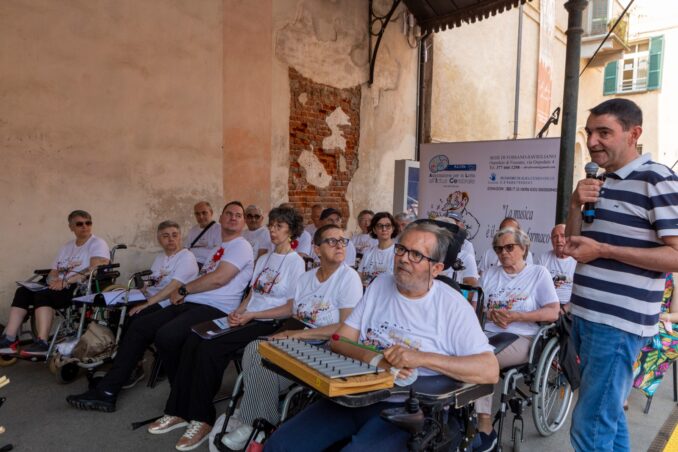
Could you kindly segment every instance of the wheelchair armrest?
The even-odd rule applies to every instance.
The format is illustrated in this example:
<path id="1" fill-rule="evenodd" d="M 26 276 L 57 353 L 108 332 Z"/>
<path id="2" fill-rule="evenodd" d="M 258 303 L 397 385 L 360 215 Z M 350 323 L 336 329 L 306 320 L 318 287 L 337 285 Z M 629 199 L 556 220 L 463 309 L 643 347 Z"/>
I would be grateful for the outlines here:
<path id="1" fill-rule="evenodd" d="M 34 272 L 35 275 L 44 276 L 48 275 L 50 273 L 51 269 L 38 269 L 34 270 Z"/>
<path id="2" fill-rule="evenodd" d="M 519 338 L 519 336 L 513 333 L 501 332 L 503 333 L 498 333 L 489 338 L 489 342 L 494 348 L 494 354 L 497 355 L 513 342 Z"/>

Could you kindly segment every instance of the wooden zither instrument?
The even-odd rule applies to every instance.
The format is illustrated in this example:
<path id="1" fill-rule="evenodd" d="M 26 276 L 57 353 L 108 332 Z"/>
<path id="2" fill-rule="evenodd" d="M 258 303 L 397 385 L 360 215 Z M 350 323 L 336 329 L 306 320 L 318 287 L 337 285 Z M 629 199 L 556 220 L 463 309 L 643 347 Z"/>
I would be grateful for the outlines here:
<path id="1" fill-rule="evenodd" d="M 267 341 L 262 341 L 259 346 L 259 352 L 262 357 L 324 395 L 330 397 L 367 392 L 382 389 L 392 388 L 394 383 L 394 377 L 383 369 L 368 364 L 363 362 L 299 340 L 291 339 L 274 339 Z"/>

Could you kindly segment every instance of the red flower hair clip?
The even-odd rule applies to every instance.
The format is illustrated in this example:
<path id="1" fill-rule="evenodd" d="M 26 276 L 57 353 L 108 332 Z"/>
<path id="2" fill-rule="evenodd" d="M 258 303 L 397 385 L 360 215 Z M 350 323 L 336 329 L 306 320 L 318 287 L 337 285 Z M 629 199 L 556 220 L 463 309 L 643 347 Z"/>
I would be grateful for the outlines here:
<path id="1" fill-rule="evenodd" d="M 291 245 L 292 250 L 296 250 L 299 244 L 298 240 L 295 239 L 290 242 L 290 247 Z"/>

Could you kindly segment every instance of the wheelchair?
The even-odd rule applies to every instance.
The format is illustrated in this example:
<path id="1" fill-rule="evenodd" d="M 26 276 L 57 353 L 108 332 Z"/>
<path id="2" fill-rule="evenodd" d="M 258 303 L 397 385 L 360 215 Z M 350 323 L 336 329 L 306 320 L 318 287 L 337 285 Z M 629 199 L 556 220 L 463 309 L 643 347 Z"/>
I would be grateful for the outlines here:
<path id="1" fill-rule="evenodd" d="M 536 429 L 541 436 L 550 436 L 564 425 L 573 400 L 573 392 L 560 364 L 559 352 L 561 338 L 557 335 L 556 323 L 551 323 L 540 328 L 531 346 L 527 363 L 502 369 L 500 373 L 503 381 L 500 399 L 500 407 L 493 420 L 498 437 L 497 452 L 503 451 L 501 441 L 506 414 L 510 411 L 513 415 L 511 434 L 514 451 L 519 451 L 524 437 L 524 425 L 523 414 L 526 408 L 531 407 L 533 421 Z M 490 338 L 490 343 L 502 349 L 515 340 L 517 336 L 507 333 L 501 333 Z"/>
<path id="2" fill-rule="evenodd" d="M 53 359 L 58 345 L 67 341 L 79 338 L 82 333 L 86 319 L 92 314 L 86 310 L 84 305 L 79 311 L 75 304 L 71 303 L 67 308 L 55 310 L 56 324 L 50 336 L 48 350 L 46 356 L 32 356 L 28 357 L 22 356 L 18 353 L 0 356 L 0 366 L 6 366 L 14 364 L 18 358 L 35 362 L 46 361 L 50 364 L 50 370 L 56 374 L 58 381 L 63 383 L 73 380 L 77 374 L 77 370 L 70 366 L 62 370 L 53 365 Z M 114 269 L 120 266 L 114 263 L 116 250 L 128 248 L 123 244 L 113 246 L 110 252 L 110 263 L 82 274 L 86 276 L 83 282 L 75 284 L 74 291 L 74 297 L 82 295 L 86 296 L 104 291 L 115 283 L 116 278 L 120 276 L 119 272 Z M 32 342 L 37 336 L 37 331 L 35 321 L 34 310 L 31 306 L 24 320 L 28 324 L 28 328 L 24 327 L 19 331 L 20 345 L 26 345 Z M 27 283 L 44 284 L 51 269 L 40 269 L 34 271 L 34 275 L 25 282 Z"/>

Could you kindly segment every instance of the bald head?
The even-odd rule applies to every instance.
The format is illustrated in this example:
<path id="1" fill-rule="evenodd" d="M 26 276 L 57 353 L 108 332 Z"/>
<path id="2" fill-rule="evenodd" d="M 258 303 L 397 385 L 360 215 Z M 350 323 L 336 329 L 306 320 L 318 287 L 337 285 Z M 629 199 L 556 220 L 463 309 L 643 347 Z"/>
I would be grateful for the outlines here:
<path id="1" fill-rule="evenodd" d="M 520 225 L 518 221 L 514 218 L 510 217 L 505 217 L 500 224 L 500 230 L 503 229 L 507 228 L 520 229 Z"/>

